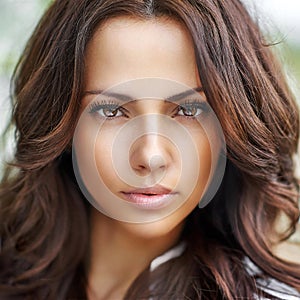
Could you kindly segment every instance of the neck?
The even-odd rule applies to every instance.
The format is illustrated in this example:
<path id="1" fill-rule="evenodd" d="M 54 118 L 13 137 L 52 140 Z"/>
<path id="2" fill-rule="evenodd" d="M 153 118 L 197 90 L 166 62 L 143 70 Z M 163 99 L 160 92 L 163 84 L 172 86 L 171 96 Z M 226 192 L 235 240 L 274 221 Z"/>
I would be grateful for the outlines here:
<path id="1" fill-rule="evenodd" d="M 136 233 L 132 228 L 145 226 L 142 224 L 130 224 L 120 222 L 105 216 L 92 208 L 91 217 L 90 251 L 87 265 L 88 283 L 89 287 L 88 289 L 89 299 L 122 299 L 127 290 L 134 280 L 142 271 L 148 267 L 153 259 L 173 246 L 177 243 L 182 228 L 182 224 L 179 225 L 166 235 L 157 237 L 145 237 Z"/>

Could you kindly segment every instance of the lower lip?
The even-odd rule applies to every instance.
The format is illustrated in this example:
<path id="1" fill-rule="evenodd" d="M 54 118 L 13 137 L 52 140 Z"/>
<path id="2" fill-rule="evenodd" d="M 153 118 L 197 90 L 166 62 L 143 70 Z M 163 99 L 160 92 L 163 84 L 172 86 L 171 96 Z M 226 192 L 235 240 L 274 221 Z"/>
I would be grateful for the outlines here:
<path id="1" fill-rule="evenodd" d="M 168 205 L 174 198 L 176 194 L 176 193 L 163 194 L 151 195 L 151 196 L 143 194 L 131 193 L 122 193 L 125 197 L 127 201 L 131 203 L 140 208 L 147 209 L 159 209 L 164 207 Z"/>

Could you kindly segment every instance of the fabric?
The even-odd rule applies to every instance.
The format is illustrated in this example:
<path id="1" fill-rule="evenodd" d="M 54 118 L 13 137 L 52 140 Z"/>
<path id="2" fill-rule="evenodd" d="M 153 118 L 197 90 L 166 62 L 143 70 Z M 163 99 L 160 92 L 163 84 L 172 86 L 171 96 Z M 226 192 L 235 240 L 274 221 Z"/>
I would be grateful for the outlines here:
<path id="1" fill-rule="evenodd" d="M 179 256 L 183 253 L 186 247 L 186 243 L 182 242 L 181 243 L 174 247 L 169 250 L 163 254 L 159 256 L 152 261 L 150 265 L 150 270 L 151 272 L 155 269 L 160 265 L 168 261 L 169 260 Z"/>

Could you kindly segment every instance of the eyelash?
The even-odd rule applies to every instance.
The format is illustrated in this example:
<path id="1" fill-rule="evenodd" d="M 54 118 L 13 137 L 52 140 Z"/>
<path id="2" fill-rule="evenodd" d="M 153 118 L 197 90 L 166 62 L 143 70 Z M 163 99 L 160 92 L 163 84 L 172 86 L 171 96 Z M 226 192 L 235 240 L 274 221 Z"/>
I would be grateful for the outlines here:
<path id="1" fill-rule="evenodd" d="M 118 103 L 113 100 L 107 101 L 104 100 L 100 102 L 94 102 L 90 105 L 89 109 L 89 113 L 92 114 L 96 114 L 99 110 L 104 109 L 110 110 L 113 111 L 120 111 L 126 116 L 124 113 L 125 109 Z M 105 117 L 108 119 L 117 118 L 114 116 L 110 117 L 108 116 L 102 116 Z"/>
<path id="2" fill-rule="evenodd" d="M 105 101 L 106 100 L 99 102 L 94 102 L 90 105 L 89 110 L 89 114 L 94 114 L 99 113 L 100 110 L 104 110 L 106 109 L 111 112 L 116 114 L 109 116 L 105 116 L 104 114 L 100 117 L 104 117 L 108 119 L 115 119 L 121 117 L 127 117 L 126 113 L 124 112 L 128 111 L 117 102 L 113 100 Z M 174 111 L 176 111 L 177 115 L 177 116 L 184 117 L 190 119 L 192 119 L 196 117 L 195 115 L 190 115 L 190 116 L 183 114 L 178 115 L 179 112 L 185 110 L 183 109 L 194 108 L 199 109 L 201 110 L 200 114 L 208 112 L 209 108 L 206 102 L 205 101 L 193 100 L 187 100 L 179 105 L 178 105 Z M 120 116 L 116 115 L 120 112 L 123 114 Z"/>
<path id="3" fill-rule="evenodd" d="M 201 111 L 199 114 L 199 115 L 190 115 L 190 116 L 183 114 L 178 116 L 183 117 L 190 119 L 196 118 L 196 117 L 203 113 L 207 113 L 209 111 L 209 107 L 207 103 L 208 102 L 196 100 L 186 100 L 185 102 L 180 105 L 178 105 L 176 109 L 178 115 L 179 110 L 181 110 L 181 111 L 188 108 L 196 108 L 197 110 L 200 109 Z"/>

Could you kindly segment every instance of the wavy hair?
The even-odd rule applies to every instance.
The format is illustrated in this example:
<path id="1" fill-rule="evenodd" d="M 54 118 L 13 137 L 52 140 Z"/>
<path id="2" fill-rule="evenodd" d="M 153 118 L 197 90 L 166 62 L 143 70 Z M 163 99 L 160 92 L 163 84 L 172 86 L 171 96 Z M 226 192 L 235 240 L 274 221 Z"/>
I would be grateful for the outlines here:
<path id="1" fill-rule="evenodd" d="M 298 197 L 298 185 L 294 175 L 293 156 L 296 152 L 299 136 L 299 112 L 280 67 L 256 24 L 251 18 L 242 3 L 237 0 L 127 0 L 58 0 L 53 2 L 42 18 L 29 41 L 14 72 L 12 93 L 13 109 L 12 123 L 15 127 L 16 150 L 14 159 L 7 167 L 1 183 L 0 197 L 0 233 L 1 241 L 0 264 L 0 299 L 86 299 L 85 290 L 84 261 L 88 245 L 88 231 L 89 207 L 77 186 L 72 169 L 71 154 L 72 137 L 78 117 L 83 88 L 84 61 L 86 47 L 96 29 L 107 19 L 122 15 L 133 16 L 144 20 L 163 17 L 176 19 L 186 26 L 192 36 L 198 68 L 206 97 L 218 117 L 223 129 L 227 145 L 228 159 L 224 179 L 218 192 L 210 204 L 201 210 L 197 208 L 188 216 L 181 238 L 186 241 L 187 247 L 183 255 L 165 263 L 152 272 L 147 269 L 138 276 L 127 292 L 125 299 L 220 299 L 253 298 L 254 294 L 263 295 L 268 294 L 258 283 L 258 279 L 271 277 L 300 290 L 300 266 L 277 258 L 272 252 L 273 239 L 286 240 L 293 232 L 299 216 Z M 289 222 L 287 231 L 277 233 L 274 228 L 277 218 L 282 214 L 287 215 Z M 261 269 L 261 273 L 254 275 L 248 272 L 244 262 L 245 256 Z M 150 291 L 149 286 L 154 283 L 155 288 Z"/>

